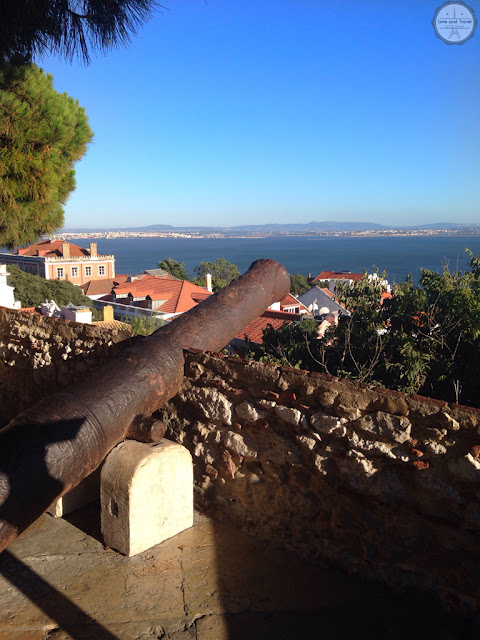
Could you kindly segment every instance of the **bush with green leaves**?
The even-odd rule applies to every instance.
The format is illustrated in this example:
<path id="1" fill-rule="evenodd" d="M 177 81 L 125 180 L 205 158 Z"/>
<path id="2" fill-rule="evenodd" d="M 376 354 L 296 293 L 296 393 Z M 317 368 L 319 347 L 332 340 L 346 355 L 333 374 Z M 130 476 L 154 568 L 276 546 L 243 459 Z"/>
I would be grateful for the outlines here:
<path id="1" fill-rule="evenodd" d="M 93 304 L 91 299 L 83 295 L 82 290 L 77 286 L 65 280 L 47 280 L 39 276 L 26 273 L 18 267 L 14 265 L 7 265 L 7 270 L 10 274 L 7 278 L 7 283 L 15 288 L 14 294 L 16 299 L 21 301 L 22 307 L 36 307 L 47 300 L 54 300 L 58 306 L 66 305 L 70 303 L 77 305 L 86 305 L 93 310 Z"/>
<path id="2" fill-rule="evenodd" d="M 288 325 L 277 331 L 269 330 L 265 331 L 263 344 L 254 350 L 255 357 L 367 382 L 410 393 L 417 393 L 451 402 L 480 406 L 480 378 L 476 373 L 480 368 L 480 259 L 470 254 L 469 271 L 452 273 L 447 267 L 440 273 L 422 269 L 419 285 L 413 285 L 411 278 L 395 286 L 392 297 L 381 302 L 382 287 L 381 279 L 372 281 L 367 278 L 350 286 L 345 284 L 337 287 L 337 298 L 349 311 L 350 315 L 340 317 L 338 327 L 331 327 L 321 339 L 312 330 L 306 331 L 301 324 L 296 326 Z"/>
<path id="3" fill-rule="evenodd" d="M 129 324 L 133 334 L 136 335 L 146 336 L 151 335 L 155 331 L 164 325 L 165 323 L 162 319 L 150 317 L 140 316 L 130 317 L 132 316 L 127 316 L 122 318 L 122 322 Z"/>

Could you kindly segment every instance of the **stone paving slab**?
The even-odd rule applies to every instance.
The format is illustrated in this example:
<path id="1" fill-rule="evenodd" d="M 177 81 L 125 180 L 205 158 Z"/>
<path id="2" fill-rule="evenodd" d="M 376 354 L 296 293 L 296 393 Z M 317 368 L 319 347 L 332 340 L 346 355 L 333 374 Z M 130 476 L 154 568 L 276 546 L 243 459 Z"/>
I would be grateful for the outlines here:
<path id="1" fill-rule="evenodd" d="M 126 558 L 103 546 L 99 533 L 98 511 L 92 507 L 69 517 L 69 521 L 44 515 L 0 555 L 0 640 L 143 640 L 163 638 L 171 640 L 283 640 L 365 638 L 399 639 L 433 637 L 437 640 L 477 639 L 478 633 L 465 622 L 451 619 L 434 606 L 398 598 L 379 586 L 362 583 L 334 570 L 320 568 L 233 529 L 196 514 L 194 527 L 137 556 Z"/>

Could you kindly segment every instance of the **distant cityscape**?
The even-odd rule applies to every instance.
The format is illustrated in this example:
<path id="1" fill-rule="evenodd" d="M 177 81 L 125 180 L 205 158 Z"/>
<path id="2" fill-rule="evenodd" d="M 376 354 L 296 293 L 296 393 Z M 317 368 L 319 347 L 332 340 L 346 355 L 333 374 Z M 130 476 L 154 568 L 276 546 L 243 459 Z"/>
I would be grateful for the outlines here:
<path id="1" fill-rule="evenodd" d="M 419 236 L 475 236 L 480 235 L 480 224 L 470 224 L 440 223 L 411 227 L 390 227 L 373 223 L 347 223 L 325 222 L 321 223 L 279 225 L 265 225 L 217 228 L 209 227 L 199 227 L 177 228 L 167 225 L 154 225 L 146 227 L 123 229 L 66 229 L 51 235 L 51 239 L 85 239 L 106 238 L 110 239 L 123 238 L 256 238 L 289 236 L 338 237 Z"/>

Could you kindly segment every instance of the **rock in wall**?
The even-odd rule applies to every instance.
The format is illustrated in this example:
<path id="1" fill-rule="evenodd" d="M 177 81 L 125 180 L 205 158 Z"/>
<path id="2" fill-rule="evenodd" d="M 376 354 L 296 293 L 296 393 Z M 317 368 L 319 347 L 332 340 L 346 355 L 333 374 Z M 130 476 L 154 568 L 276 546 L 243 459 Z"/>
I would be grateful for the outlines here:
<path id="1" fill-rule="evenodd" d="M 303 371 L 197 352 L 187 354 L 186 377 L 181 391 L 162 411 L 168 425 L 167 436 L 189 448 L 194 458 L 196 506 L 267 540 L 273 540 L 310 558 L 328 560 L 351 571 L 401 587 L 414 586 L 440 597 L 450 608 L 472 610 L 480 604 L 477 570 L 480 556 L 477 542 L 480 526 L 480 410 L 468 408 Z"/>
<path id="2" fill-rule="evenodd" d="M 81 379 L 100 366 L 118 350 L 118 343 L 131 336 L 130 330 L 119 330 L 55 319 L 0 307 L 0 401 L 2 409 L 0 420 L 0 426 L 4 426 L 20 412 L 32 406 L 42 398 L 61 390 L 68 385 Z"/>

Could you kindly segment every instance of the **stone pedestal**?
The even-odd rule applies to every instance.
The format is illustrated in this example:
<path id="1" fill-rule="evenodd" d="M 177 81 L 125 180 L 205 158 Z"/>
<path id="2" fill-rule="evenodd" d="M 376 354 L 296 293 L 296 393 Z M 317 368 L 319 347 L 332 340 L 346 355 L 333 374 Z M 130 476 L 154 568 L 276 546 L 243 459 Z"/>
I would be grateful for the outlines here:
<path id="1" fill-rule="evenodd" d="M 190 453 L 183 446 L 164 439 L 158 444 L 147 444 L 129 440 L 118 445 L 107 457 L 102 468 L 101 477 L 101 526 L 105 544 L 128 556 L 137 554 L 163 541 L 192 526 L 193 522 L 193 466 Z"/>

